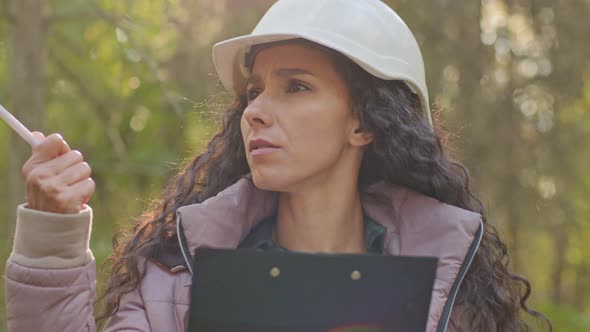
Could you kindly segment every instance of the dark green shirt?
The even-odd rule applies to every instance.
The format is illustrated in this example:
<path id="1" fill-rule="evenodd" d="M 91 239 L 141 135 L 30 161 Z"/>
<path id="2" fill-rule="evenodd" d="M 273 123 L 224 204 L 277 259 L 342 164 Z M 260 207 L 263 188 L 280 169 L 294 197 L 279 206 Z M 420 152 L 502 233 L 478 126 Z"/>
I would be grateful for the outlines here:
<path id="1" fill-rule="evenodd" d="M 240 243 L 239 248 L 252 248 L 265 251 L 270 250 L 288 251 L 273 240 L 273 230 L 276 224 L 276 217 L 272 216 L 264 220 L 251 230 L 245 239 Z M 383 226 L 377 223 L 365 215 L 364 220 L 364 233 L 366 248 L 368 253 L 379 254 L 383 253 L 383 243 L 386 230 Z"/>

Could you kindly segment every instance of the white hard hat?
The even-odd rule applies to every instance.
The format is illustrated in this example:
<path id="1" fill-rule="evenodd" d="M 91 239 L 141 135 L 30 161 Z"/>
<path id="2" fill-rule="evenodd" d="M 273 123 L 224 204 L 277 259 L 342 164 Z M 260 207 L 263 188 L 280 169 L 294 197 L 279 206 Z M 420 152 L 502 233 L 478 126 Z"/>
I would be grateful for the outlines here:
<path id="1" fill-rule="evenodd" d="M 229 39 L 215 44 L 213 48 L 213 60 L 221 82 L 226 89 L 237 93 L 244 90 L 249 73 L 246 63 L 246 56 L 253 45 L 299 38 L 306 39 L 334 50 L 346 56 L 371 74 L 382 79 L 405 81 L 412 90 L 419 95 L 425 116 L 432 126 L 423 59 L 417 42 L 409 28 L 394 11 L 380 0 L 278 0 L 264 15 L 251 34 Z"/>

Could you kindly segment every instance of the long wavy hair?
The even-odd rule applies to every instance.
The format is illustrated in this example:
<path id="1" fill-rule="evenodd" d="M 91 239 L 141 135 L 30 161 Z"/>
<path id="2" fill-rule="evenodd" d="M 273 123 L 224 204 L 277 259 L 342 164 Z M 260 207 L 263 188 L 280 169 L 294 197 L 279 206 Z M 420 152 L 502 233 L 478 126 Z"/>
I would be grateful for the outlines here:
<path id="1" fill-rule="evenodd" d="M 437 125 L 433 129 L 426 120 L 422 112 L 419 98 L 401 81 L 380 79 L 368 73 L 352 61 L 336 52 L 314 43 L 300 40 L 294 41 L 321 49 L 331 55 L 338 70 L 348 87 L 351 109 L 359 118 L 363 129 L 372 133 L 376 139 L 366 148 L 359 175 L 359 191 L 378 180 L 404 186 L 448 204 L 481 214 L 485 225 L 483 239 L 458 293 L 455 308 L 460 306 L 460 310 L 453 310 L 449 325 L 472 331 L 529 331 L 530 327 L 521 312 L 543 320 L 551 331 L 551 323 L 540 313 L 529 308 L 526 302 L 531 292 L 531 286 L 527 279 L 510 271 L 510 255 L 493 225 L 487 222 L 482 204 L 469 190 L 470 177 L 465 167 L 448 156 L 444 131 Z M 162 196 L 139 218 L 131 229 L 120 231 L 113 240 L 114 251 L 108 262 L 111 269 L 105 293 L 96 301 L 102 307 L 97 322 L 100 327 L 118 310 L 121 297 L 139 287 L 145 272 L 145 260 L 155 257 L 162 251 L 180 253 L 176 232 L 175 211 L 182 206 L 201 202 L 215 195 L 249 173 L 240 127 L 240 121 L 248 99 L 243 92 L 226 111 L 221 129 L 210 141 L 206 150 L 189 162 L 169 183 Z M 470 323 L 469 327 L 464 326 L 465 321 Z"/>

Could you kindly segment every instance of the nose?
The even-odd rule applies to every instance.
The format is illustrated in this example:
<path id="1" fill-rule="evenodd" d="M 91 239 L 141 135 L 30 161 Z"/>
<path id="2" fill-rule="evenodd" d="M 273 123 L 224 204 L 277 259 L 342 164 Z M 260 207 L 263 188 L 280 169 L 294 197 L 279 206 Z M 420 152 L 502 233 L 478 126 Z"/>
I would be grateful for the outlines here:
<path id="1" fill-rule="evenodd" d="M 272 102 L 264 94 L 260 94 L 246 107 L 243 113 L 243 117 L 251 128 L 260 128 L 269 127 L 272 125 L 273 121 L 272 115 L 270 113 L 270 109 L 272 109 Z"/>

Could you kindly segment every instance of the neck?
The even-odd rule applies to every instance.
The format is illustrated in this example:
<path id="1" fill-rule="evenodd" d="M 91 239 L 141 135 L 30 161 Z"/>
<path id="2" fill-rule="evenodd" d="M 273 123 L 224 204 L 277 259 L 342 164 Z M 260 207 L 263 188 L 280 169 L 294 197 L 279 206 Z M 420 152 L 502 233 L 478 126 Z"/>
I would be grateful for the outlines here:
<path id="1" fill-rule="evenodd" d="M 333 253 L 365 253 L 363 215 L 360 197 L 355 180 L 348 183 L 344 181 L 336 181 L 331 185 L 327 184 L 310 186 L 305 190 L 280 194 L 278 208 L 276 234 L 276 241 L 282 246 L 291 251 Z"/>

